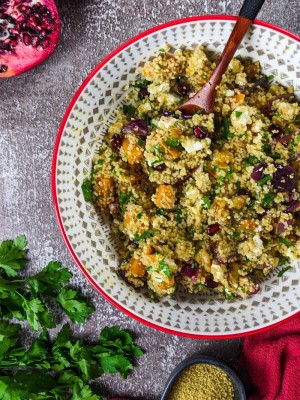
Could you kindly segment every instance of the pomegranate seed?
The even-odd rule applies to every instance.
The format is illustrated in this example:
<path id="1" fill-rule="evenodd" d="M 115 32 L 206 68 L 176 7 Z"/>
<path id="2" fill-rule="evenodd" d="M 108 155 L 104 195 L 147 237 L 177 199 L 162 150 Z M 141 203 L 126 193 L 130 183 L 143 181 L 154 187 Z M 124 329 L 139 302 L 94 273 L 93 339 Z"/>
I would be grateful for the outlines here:
<path id="1" fill-rule="evenodd" d="M 22 13 L 29 14 L 31 11 L 30 7 L 24 6 L 25 5 L 20 5 L 19 7 L 18 5 L 18 10 Z"/>
<path id="2" fill-rule="evenodd" d="M 138 96 L 140 100 L 142 100 L 148 96 L 148 93 L 147 88 L 141 88 L 138 93 Z"/>
<path id="3" fill-rule="evenodd" d="M 194 126 L 193 131 L 194 135 L 198 138 L 201 139 L 205 138 L 207 136 L 207 132 L 202 128 L 198 126 Z"/>
<path id="4" fill-rule="evenodd" d="M 33 48 L 37 48 L 40 44 L 40 41 L 38 36 L 34 36 L 31 41 L 31 44 Z"/>
<path id="5" fill-rule="evenodd" d="M 41 45 L 43 49 L 46 49 L 50 44 L 50 40 L 46 38 L 47 39 L 42 40 Z"/>
<path id="6" fill-rule="evenodd" d="M 13 39 L 11 39 L 10 45 L 13 47 L 17 46 L 17 41 Z"/>
<path id="7" fill-rule="evenodd" d="M 0 73 L 5 73 L 7 70 L 8 68 L 9 67 L 3 64 L 1 64 L 0 67 Z"/>
<path id="8" fill-rule="evenodd" d="M 21 24 L 22 23 L 25 21 L 25 17 L 24 14 L 22 14 L 18 16 L 17 19 L 17 23 Z"/>
<path id="9" fill-rule="evenodd" d="M 36 24 L 32 22 L 28 21 L 27 24 L 27 29 L 29 30 L 33 30 L 31 31 L 35 32 L 39 29 L 36 28 L 38 28 Z"/>
<path id="10" fill-rule="evenodd" d="M 119 150 L 121 147 L 123 139 L 121 135 L 118 134 L 114 134 L 111 141 L 112 146 L 117 150 Z"/>
<path id="11" fill-rule="evenodd" d="M 19 31 L 17 29 L 13 28 L 9 29 L 10 34 L 13 35 L 18 35 Z"/>
<path id="12" fill-rule="evenodd" d="M 212 280 L 207 280 L 204 284 L 206 287 L 211 288 L 216 288 L 218 285 L 218 283 Z"/>
<path id="13" fill-rule="evenodd" d="M 218 223 L 217 223 L 210 225 L 208 228 L 208 233 L 211 237 L 212 236 L 217 233 L 220 229 L 220 224 Z"/>
<path id="14" fill-rule="evenodd" d="M 29 46 L 31 42 L 31 39 L 29 34 L 27 33 L 23 33 L 23 43 L 27 46 Z"/>
<path id="15" fill-rule="evenodd" d="M 156 166 L 153 166 L 152 168 L 157 171 L 160 172 L 162 172 L 166 169 L 166 165 L 163 163 Z"/>

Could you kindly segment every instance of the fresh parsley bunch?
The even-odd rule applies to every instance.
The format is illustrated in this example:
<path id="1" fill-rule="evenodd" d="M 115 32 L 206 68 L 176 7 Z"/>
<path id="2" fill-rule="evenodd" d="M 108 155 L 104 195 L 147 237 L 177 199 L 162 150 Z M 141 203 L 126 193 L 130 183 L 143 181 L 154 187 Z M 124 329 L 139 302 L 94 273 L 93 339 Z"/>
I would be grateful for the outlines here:
<path id="1" fill-rule="evenodd" d="M 71 280 L 72 275 L 67 268 L 62 267 L 61 262 L 51 262 L 38 273 L 27 279 L 19 279 L 16 274 L 26 265 L 27 244 L 25 236 L 20 236 L 13 240 L 8 240 L 3 242 L 0 246 L 0 310 L 3 318 L 16 318 L 21 321 L 27 320 L 32 330 L 36 331 L 41 327 L 44 329 L 56 327 L 53 314 L 49 312 L 47 305 L 47 300 L 51 299 L 55 301 L 70 318 L 72 322 L 83 323 L 88 315 L 94 311 L 93 307 L 87 304 L 78 292 L 63 286 Z"/>
<path id="2" fill-rule="evenodd" d="M 88 315 L 92 313 L 93 309 L 82 297 L 77 291 L 65 286 L 73 275 L 58 262 L 51 262 L 37 274 L 25 279 L 19 279 L 18 273 L 26 264 L 27 244 L 25 236 L 20 236 L 14 240 L 3 241 L 0 247 L 0 307 L 1 311 L 0 322 L 0 400 L 102 400 L 101 396 L 94 391 L 89 382 L 105 373 L 112 374 L 119 373 L 124 379 L 133 368 L 133 357 L 142 355 L 143 351 L 134 344 L 132 336 L 118 327 L 109 327 L 102 329 L 97 344 L 89 344 L 80 339 L 73 338 L 69 325 L 65 324 L 51 342 L 47 329 L 56 327 L 53 316 L 49 309 L 46 301 L 53 299 L 70 318 L 72 322 L 83 323 Z M 34 339 L 29 347 L 22 346 L 21 339 L 23 332 L 21 325 L 10 322 L 11 318 L 27 322 L 32 330 L 40 330 L 40 335 Z"/>

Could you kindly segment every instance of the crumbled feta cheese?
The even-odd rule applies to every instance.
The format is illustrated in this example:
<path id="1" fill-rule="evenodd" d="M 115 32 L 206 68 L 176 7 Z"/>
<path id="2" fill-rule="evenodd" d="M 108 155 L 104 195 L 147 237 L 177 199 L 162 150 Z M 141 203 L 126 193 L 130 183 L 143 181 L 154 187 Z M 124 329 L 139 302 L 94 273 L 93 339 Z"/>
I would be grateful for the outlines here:
<path id="1" fill-rule="evenodd" d="M 184 149 L 185 149 L 187 153 L 194 153 L 200 150 L 202 150 L 206 148 L 210 145 L 211 141 L 209 138 L 206 138 L 202 140 L 200 140 L 194 137 L 186 137 L 181 140 L 181 144 Z"/>

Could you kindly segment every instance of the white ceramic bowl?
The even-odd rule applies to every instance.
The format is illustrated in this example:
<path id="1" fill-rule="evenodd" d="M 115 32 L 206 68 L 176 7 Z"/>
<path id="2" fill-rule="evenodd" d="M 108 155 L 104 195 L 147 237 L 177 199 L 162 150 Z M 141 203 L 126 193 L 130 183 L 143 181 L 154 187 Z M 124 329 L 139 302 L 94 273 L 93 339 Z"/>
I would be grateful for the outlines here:
<path id="1" fill-rule="evenodd" d="M 222 50 L 235 22 L 235 17 L 219 16 L 206 16 L 189 18 L 171 22 L 151 29 L 126 42 L 102 61 L 87 78 L 75 95 L 64 116 L 58 135 L 54 151 L 52 173 L 52 186 L 54 205 L 61 230 L 67 245 L 78 266 L 96 290 L 122 311 L 147 325 L 169 333 L 196 338 L 229 338 L 241 336 L 269 328 L 299 314 L 300 306 L 300 268 L 297 264 L 279 279 L 276 271 L 262 283 L 260 292 L 247 300 L 228 301 L 209 295 L 190 295 L 179 291 L 174 297 L 153 301 L 142 291 L 136 291 L 119 278 L 114 271 L 119 261 L 110 232 L 107 216 L 101 215 L 91 204 L 84 201 L 81 189 L 81 184 L 91 170 L 92 157 L 99 146 L 99 138 L 103 137 L 109 125 L 114 119 L 115 109 L 121 106 L 124 99 L 124 86 L 130 81 L 135 79 L 136 68 L 143 65 L 165 42 L 176 48 L 182 46 L 193 48 L 199 44 L 205 44 L 209 50 L 218 53 Z M 264 72 L 268 75 L 274 75 L 284 85 L 294 85 L 296 92 L 300 96 L 300 39 L 294 35 L 279 28 L 257 20 L 238 49 L 238 55 L 260 61 Z"/>

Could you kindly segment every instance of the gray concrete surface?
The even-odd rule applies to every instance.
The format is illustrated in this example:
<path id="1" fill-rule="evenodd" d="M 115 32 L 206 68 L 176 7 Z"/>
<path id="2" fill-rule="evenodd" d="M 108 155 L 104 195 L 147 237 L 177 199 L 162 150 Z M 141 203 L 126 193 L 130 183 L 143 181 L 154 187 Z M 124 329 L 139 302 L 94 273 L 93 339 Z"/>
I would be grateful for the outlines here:
<path id="1" fill-rule="evenodd" d="M 81 287 L 94 304 L 96 311 L 85 326 L 76 328 L 81 336 L 94 339 L 103 326 L 117 324 L 136 333 L 137 341 L 146 351 L 146 355 L 138 360 L 136 368 L 127 380 L 122 380 L 118 377 L 103 377 L 98 381 L 103 393 L 134 398 L 158 400 L 168 376 L 175 365 L 187 356 L 196 353 L 212 355 L 235 367 L 241 348 L 242 340 L 209 341 L 188 339 L 169 335 L 154 330 L 134 321 L 114 308 L 93 290 L 77 268 L 66 248 L 57 225 L 52 205 L 50 186 L 51 162 L 53 148 L 58 128 L 64 112 L 74 93 L 86 76 L 101 59 L 126 40 L 146 29 L 169 20 L 195 15 L 210 14 L 237 14 L 242 1 L 224 0 L 145 0 L 141 1 L 91 0 L 57 0 L 62 23 L 62 32 L 58 48 L 54 55 L 43 64 L 21 76 L 0 81 L 0 241 L 23 233 L 27 234 L 32 262 L 30 268 L 35 270 L 44 266 L 47 261 L 59 259 L 74 272 L 73 286 Z M 263 20 L 276 24 L 300 35 L 300 0 L 267 0 L 259 16 Z"/>

